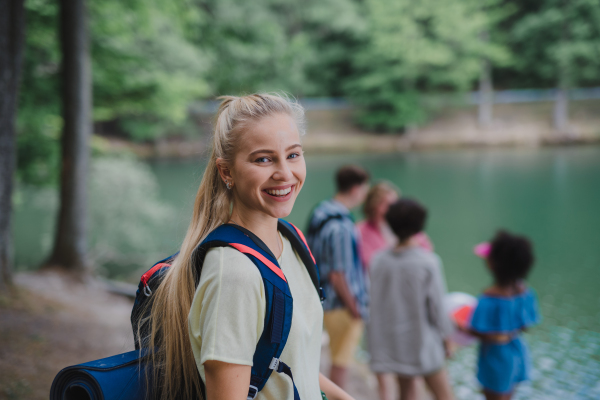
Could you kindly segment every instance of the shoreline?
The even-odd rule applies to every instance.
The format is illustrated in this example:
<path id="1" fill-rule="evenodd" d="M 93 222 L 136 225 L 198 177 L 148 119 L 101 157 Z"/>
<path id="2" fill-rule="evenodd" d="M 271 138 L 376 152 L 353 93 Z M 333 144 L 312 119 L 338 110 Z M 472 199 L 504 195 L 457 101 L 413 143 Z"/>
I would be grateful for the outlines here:
<path id="1" fill-rule="evenodd" d="M 600 100 L 582 100 L 571 102 L 571 120 L 568 133 L 559 134 L 553 129 L 551 119 L 553 103 L 496 104 L 494 108 L 494 119 L 492 124 L 484 128 L 477 124 L 477 107 L 469 106 L 445 109 L 437 112 L 428 123 L 410 129 L 402 134 L 379 133 L 362 130 L 354 122 L 354 111 L 350 109 L 306 110 L 307 132 L 302 139 L 304 149 L 313 153 L 398 153 L 425 150 L 449 150 L 467 148 L 528 148 L 583 145 L 595 145 L 600 143 Z M 192 140 L 179 137 L 165 138 L 152 143 L 138 143 L 110 136 L 96 136 L 109 151 L 129 151 L 144 159 L 195 158 L 206 153 L 209 147 L 212 114 L 196 114 L 194 118 L 200 134 Z"/>

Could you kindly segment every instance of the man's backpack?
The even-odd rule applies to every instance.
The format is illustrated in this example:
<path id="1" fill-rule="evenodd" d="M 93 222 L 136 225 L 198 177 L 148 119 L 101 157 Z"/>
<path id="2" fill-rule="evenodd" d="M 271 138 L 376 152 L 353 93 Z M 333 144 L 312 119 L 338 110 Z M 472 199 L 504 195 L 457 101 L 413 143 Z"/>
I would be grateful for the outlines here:
<path id="1" fill-rule="evenodd" d="M 196 287 L 199 282 L 204 258 L 211 248 L 229 246 L 245 254 L 257 267 L 262 277 L 265 290 L 266 306 L 264 329 L 257 344 L 254 355 L 248 399 L 254 399 L 259 391 L 263 389 L 273 370 L 288 375 L 293 380 L 290 368 L 279 359 L 287 340 L 292 323 L 293 301 L 286 278 L 271 251 L 256 235 L 244 228 L 233 224 L 224 224 L 217 228 L 196 248 L 192 257 Z M 144 348 L 144 343 L 139 342 L 139 337 L 145 338 L 148 333 L 144 328 L 140 328 L 139 323 L 142 313 L 147 312 L 143 317 L 148 317 L 152 305 L 147 306 L 148 301 L 151 301 L 153 292 L 159 287 L 177 253 L 157 263 L 141 277 L 132 312 L 131 319 L 136 349 Z M 279 220 L 278 229 L 290 242 L 306 267 L 319 297 L 323 300 L 322 290 L 319 284 L 319 271 L 302 232 L 292 224 L 283 220 Z M 295 400 L 300 399 L 294 384 Z M 140 329 L 140 336 L 136 334 Z"/>
<path id="2" fill-rule="evenodd" d="M 285 277 L 275 258 L 266 245 L 251 232 L 237 225 L 226 224 L 214 229 L 193 253 L 194 274 L 197 286 L 199 281 L 204 257 L 210 248 L 230 246 L 245 254 L 258 268 L 264 283 L 266 299 L 266 308 L 264 328 L 254 353 L 248 399 L 254 399 L 264 387 L 272 372 L 284 373 L 290 377 L 294 386 L 294 400 L 300 400 L 299 395 L 293 380 L 291 369 L 279 359 L 287 340 L 291 326 L 293 309 L 291 293 Z M 155 397 L 145 385 L 146 374 L 152 367 L 147 356 L 149 349 L 136 339 L 136 350 L 99 360 L 64 368 L 58 373 L 53 382 L 49 400 L 88 399 L 92 400 L 101 399 L 144 400 Z M 141 277 L 131 318 L 134 335 L 137 339 L 139 318 L 144 310 L 149 311 L 152 294 L 159 286 L 177 253 L 156 264 Z M 305 265 L 318 294 L 323 301 L 322 291 L 319 285 L 319 273 L 309 248 L 303 235 L 294 225 L 283 220 L 279 220 L 278 229 L 289 241 Z"/>

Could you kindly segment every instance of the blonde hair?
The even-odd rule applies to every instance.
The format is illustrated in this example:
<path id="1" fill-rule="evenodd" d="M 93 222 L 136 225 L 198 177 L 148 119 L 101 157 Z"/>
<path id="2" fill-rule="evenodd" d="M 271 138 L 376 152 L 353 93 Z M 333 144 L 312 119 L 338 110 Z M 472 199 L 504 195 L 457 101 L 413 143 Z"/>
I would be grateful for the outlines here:
<path id="1" fill-rule="evenodd" d="M 301 135 L 304 130 L 304 110 L 299 104 L 285 96 L 277 94 L 253 94 L 241 97 L 229 96 L 219 97 L 221 103 L 216 116 L 211 154 L 195 199 L 192 219 L 180 249 L 179 255 L 175 258 L 159 287 L 152 296 L 150 318 L 140 318 L 140 326 L 146 325 L 138 330 L 138 338 L 144 347 L 148 347 L 154 369 L 153 376 L 148 378 L 154 390 L 155 398 L 170 400 L 191 398 L 195 395 L 201 398 L 201 383 L 188 335 L 188 316 L 195 292 L 195 285 L 198 279 L 192 260 L 195 249 L 211 231 L 228 221 L 233 196 L 220 177 L 217 167 L 217 159 L 221 158 L 228 162 L 232 162 L 237 149 L 236 145 L 250 124 L 258 122 L 263 118 L 277 114 L 286 114 L 293 118 Z M 147 337 L 139 337 L 142 331 L 149 332 Z"/>
<path id="2" fill-rule="evenodd" d="M 401 194 L 400 189 L 390 182 L 386 181 L 381 181 L 371 187 L 366 197 L 363 207 L 363 212 L 367 220 L 370 221 L 375 217 L 375 211 L 377 207 L 386 196 L 391 193 L 396 193 L 400 198 Z"/>

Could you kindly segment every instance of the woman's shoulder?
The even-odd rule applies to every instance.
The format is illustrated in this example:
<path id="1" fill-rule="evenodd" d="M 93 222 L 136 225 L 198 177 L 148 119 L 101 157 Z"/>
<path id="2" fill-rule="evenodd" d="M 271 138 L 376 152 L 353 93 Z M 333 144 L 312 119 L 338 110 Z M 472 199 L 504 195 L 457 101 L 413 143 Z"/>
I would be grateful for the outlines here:
<path id="1" fill-rule="evenodd" d="M 218 278 L 219 282 L 225 279 L 229 282 L 233 282 L 248 283 L 254 280 L 261 281 L 261 276 L 259 270 L 247 256 L 234 248 L 227 246 L 211 248 L 206 254 L 202 268 L 201 277 L 201 281 L 206 277 Z"/>

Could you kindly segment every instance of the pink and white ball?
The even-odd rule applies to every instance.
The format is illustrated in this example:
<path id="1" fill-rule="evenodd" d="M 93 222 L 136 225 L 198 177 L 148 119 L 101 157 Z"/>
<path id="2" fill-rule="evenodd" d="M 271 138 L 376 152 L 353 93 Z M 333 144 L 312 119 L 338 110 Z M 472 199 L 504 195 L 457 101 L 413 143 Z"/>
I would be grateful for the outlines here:
<path id="1" fill-rule="evenodd" d="M 468 327 L 470 323 L 471 317 L 474 310 L 477 305 L 477 298 L 469 294 L 461 292 L 451 292 L 446 295 L 445 300 L 446 309 L 451 320 L 455 325 L 457 327 Z M 450 338 L 450 340 L 459 346 L 468 346 L 476 342 L 476 338 L 456 328 Z"/>

